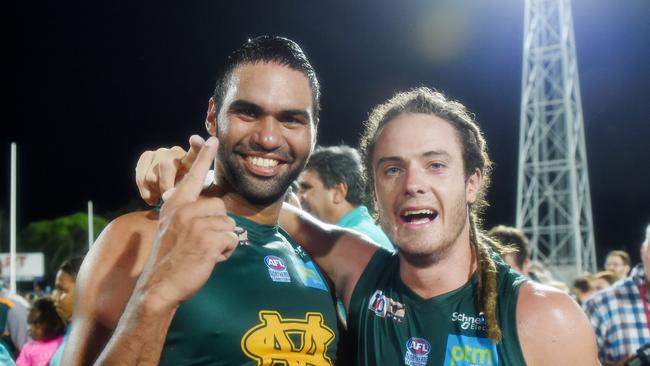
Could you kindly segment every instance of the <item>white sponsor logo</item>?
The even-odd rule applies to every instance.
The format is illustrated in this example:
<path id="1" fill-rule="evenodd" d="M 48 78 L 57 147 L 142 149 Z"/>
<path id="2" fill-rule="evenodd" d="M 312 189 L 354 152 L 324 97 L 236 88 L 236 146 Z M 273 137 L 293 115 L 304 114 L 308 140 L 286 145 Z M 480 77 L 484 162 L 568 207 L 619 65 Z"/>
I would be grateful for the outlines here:
<path id="1" fill-rule="evenodd" d="M 461 329 L 466 330 L 486 330 L 486 323 L 484 313 L 480 312 L 478 316 L 469 316 L 463 313 L 454 312 L 451 317 L 452 322 L 459 322 Z"/>

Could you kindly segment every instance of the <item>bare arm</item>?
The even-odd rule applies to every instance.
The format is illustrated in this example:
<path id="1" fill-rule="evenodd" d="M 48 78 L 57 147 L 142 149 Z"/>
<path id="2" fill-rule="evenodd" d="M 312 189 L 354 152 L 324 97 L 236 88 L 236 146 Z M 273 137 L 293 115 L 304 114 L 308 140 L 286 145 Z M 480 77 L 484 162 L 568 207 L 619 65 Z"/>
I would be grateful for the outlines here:
<path id="1" fill-rule="evenodd" d="M 96 361 L 97 365 L 153 365 L 158 364 L 168 327 L 178 306 L 197 292 L 205 283 L 217 264 L 230 257 L 237 243 L 234 221 L 227 216 L 223 201 L 218 198 L 199 198 L 204 179 L 216 155 L 218 144 L 216 138 L 211 138 L 204 145 L 188 173 L 162 207 L 150 255 L 123 313 L 111 338 Z"/>
<path id="2" fill-rule="evenodd" d="M 119 217 L 106 227 L 91 248 L 85 259 L 77 277 L 75 292 L 75 301 L 72 328 L 64 353 L 62 364 L 75 366 L 92 364 L 105 346 L 116 326 L 149 255 L 157 222 L 157 214 L 153 212 L 136 212 Z"/>
<path id="3" fill-rule="evenodd" d="M 566 294 L 542 285 L 531 283 L 524 283 L 520 289 L 517 310 L 517 327 L 520 343 L 527 365 L 531 366 L 540 365 L 600 365 L 598 359 L 595 335 L 586 316 L 580 307 Z"/>
<path id="4" fill-rule="evenodd" d="M 282 206 L 280 218 L 280 225 L 312 256 L 319 266 L 332 280 L 348 311 L 353 290 L 360 276 L 373 255 L 380 248 L 366 236 L 332 225 L 325 224 L 302 210 L 288 204 Z"/>

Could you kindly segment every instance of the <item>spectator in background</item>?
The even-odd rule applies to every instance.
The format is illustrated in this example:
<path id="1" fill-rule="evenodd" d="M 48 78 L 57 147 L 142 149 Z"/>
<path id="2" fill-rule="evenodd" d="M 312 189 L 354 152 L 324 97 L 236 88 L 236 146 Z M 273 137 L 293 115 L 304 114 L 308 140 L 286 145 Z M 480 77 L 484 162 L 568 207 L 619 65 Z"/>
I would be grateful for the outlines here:
<path id="1" fill-rule="evenodd" d="M 631 268 L 631 261 L 629 255 L 625 251 L 619 250 L 615 250 L 609 252 L 606 257 L 605 266 L 605 270 L 615 273 L 618 279 L 622 279 L 628 276 Z"/>
<path id="2" fill-rule="evenodd" d="M 591 274 L 588 273 L 574 280 L 573 285 L 573 292 L 575 300 L 581 305 L 589 298 L 595 293 L 591 283 L 592 278 Z"/>
<path id="3" fill-rule="evenodd" d="M 284 202 L 285 202 L 294 206 L 298 208 L 302 208 L 298 197 L 299 187 L 297 181 L 294 181 L 289 187 L 285 196 Z"/>
<path id="4" fill-rule="evenodd" d="M 14 360 L 12 358 L 10 354 L 6 348 L 3 343 L 0 343 L 0 365 L 7 366 L 15 366 Z"/>
<path id="5" fill-rule="evenodd" d="M 602 271 L 593 275 L 591 281 L 591 285 L 594 291 L 597 292 L 609 287 L 616 282 L 619 278 L 614 272 L 608 271 Z"/>
<path id="6" fill-rule="evenodd" d="M 299 176 L 298 181 L 300 189 L 298 194 L 302 208 L 324 222 L 355 230 L 368 236 L 376 243 L 389 250 L 394 250 L 394 247 L 380 227 L 376 225 L 367 208 L 362 204 L 364 193 L 365 182 L 362 171 L 360 156 L 356 149 L 346 145 L 328 147 L 317 147 L 311 156 L 304 170 Z"/>
<path id="7" fill-rule="evenodd" d="M 60 267 L 57 273 L 55 281 L 55 288 L 52 296 L 56 311 L 66 325 L 65 335 L 63 340 L 50 361 L 50 366 L 59 366 L 62 358 L 64 348 L 71 329 L 70 323 L 72 319 L 72 315 L 74 306 L 74 293 L 77 275 L 80 267 L 83 261 L 83 257 L 74 257 L 65 261 Z"/>
<path id="8" fill-rule="evenodd" d="M 551 274 L 545 269 L 541 263 L 536 263 L 533 267 L 533 263 L 530 259 L 529 245 L 528 240 L 522 230 L 512 227 L 502 225 L 498 225 L 487 232 L 488 236 L 505 246 L 513 251 L 500 252 L 501 256 L 507 264 L 517 272 L 526 276 L 536 282 L 551 286 L 569 295 L 570 290 L 566 284 L 561 281 L 555 280 Z"/>
<path id="9" fill-rule="evenodd" d="M 33 340 L 24 345 L 16 362 L 17 366 L 47 366 L 54 353 L 61 344 L 65 330 L 65 324 L 57 312 L 52 299 L 47 297 L 38 299 L 34 302 L 28 316 L 29 330 L 30 336 Z"/>
<path id="10" fill-rule="evenodd" d="M 12 294 L 9 290 L 4 287 L 4 283 L 0 282 L 0 329 L 2 333 L 0 337 L 0 344 L 3 344 L 6 349 L 12 357 L 16 357 L 23 346 L 29 339 L 27 317 L 29 306 L 28 302 L 23 298 L 16 294 Z M 2 270 L 0 266 L 0 277 L 2 274 Z"/>
<path id="11" fill-rule="evenodd" d="M 642 346 L 650 343 L 650 319 L 649 315 L 650 273 L 650 224 L 646 228 L 645 239 L 641 246 L 641 253 L 642 263 L 634 267 L 629 277 L 596 294 L 585 302 L 584 308 L 595 330 L 597 338 L 600 360 L 606 365 L 616 364 L 627 359 Z"/>
<path id="12" fill-rule="evenodd" d="M 511 253 L 502 254 L 503 260 L 515 270 L 521 274 L 529 276 L 529 266 L 530 262 L 528 246 L 528 241 L 523 232 L 519 229 L 512 227 L 502 225 L 498 225 L 487 232 L 488 236 L 496 240 L 502 244 L 516 250 Z"/>

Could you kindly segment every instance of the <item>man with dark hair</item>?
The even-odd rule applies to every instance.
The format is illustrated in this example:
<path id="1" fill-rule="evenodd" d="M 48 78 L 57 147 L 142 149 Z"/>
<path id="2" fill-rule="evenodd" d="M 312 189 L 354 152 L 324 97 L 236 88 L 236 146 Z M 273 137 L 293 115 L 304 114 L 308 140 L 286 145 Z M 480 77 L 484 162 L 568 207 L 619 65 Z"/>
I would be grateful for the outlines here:
<path id="1" fill-rule="evenodd" d="M 500 247 L 480 230 L 480 212 L 488 204 L 484 199 L 490 176 L 491 165 L 482 133 L 465 107 L 428 88 L 418 88 L 405 93 L 399 93 L 371 113 L 361 145 L 365 171 L 369 179 L 367 184 L 374 196 L 381 225 L 398 249 L 398 254 L 391 253 L 366 243 L 352 234 L 341 234 L 314 221 L 289 206 L 282 212 L 281 223 L 308 250 L 333 281 L 348 311 L 348 328 L 356 344 L 356 363 L 360 365 L 538 365 L 598 365 L 594 335 L 584 314 L 568 295 L 531 282 L 508 268 L 489 248 Z M 169 160 L 169 155 L 165 158 L 147 158 L 138 165 L 156 171 L 156 159 Z"/>
<path id="2" fill-rule="evenodd" d="M 311 156 L 304 171 L 298 176 L 299 190 L 298 195 L 302 208 L 324 222 L 355 230 L 368 236 L 379 245 L 389 250 L 395 250 L 385 234 L 374 222 L 363 202 L 365 186 L 360 158 L 358 153 L 354 148 L 344 145 L 329 147 L 317 147 Z"/>
<path id="3" fill-rule="evenodd" d="M 488 236 L 497 241 L 503 245 L 514 249 L 515 252 L 503 254 L 502 256 L 505 262 L 518 272 L 526 276 L 529 275 L 528 267 L 530 262 L 528 246 L 528 240 L 522 231 L 516 228 L 502 225 L 498 225 L 487 232 Z"/>
<path id="4" fill-rule="evenodd" d="M 249 41 L 230 56 L 209 104 L 205 124 L 210 135 L 185 178 L 166 199 L 160 211 L 136 212 L 117 218 L 104 231 L 90 250 L 79 274 L 73 328 L 62 365 L 186 365 L 190 364 L 221 365 L 269 365 L 273 364 L 330 365 L 336 360 L 337 326 L 334 302 L 327 283 L 310 258 L 277 223 L 286 190 L 302 170 L 315 143 L 315 128 L 318 116 L 318 83 L 309 61 L 296 43 L 281 37 L 259 37 Z M 200 193 L 208 170 L 216 159 L 217 178 L 207 191 Z"/>
<path id="5" fill-rule="evenodd" d="M 650 223 L 645 229 L 645 237 L 641 245 L 640 251 L 642 262 L 633 268 L 628 277 L 597 293 L 587 300 L 583 306 L 592 324 L 596 334 L 600 360 L 606 365 L 617 365 L 621 364 L 643 346 L 650 343 L 650 276 Z"/>

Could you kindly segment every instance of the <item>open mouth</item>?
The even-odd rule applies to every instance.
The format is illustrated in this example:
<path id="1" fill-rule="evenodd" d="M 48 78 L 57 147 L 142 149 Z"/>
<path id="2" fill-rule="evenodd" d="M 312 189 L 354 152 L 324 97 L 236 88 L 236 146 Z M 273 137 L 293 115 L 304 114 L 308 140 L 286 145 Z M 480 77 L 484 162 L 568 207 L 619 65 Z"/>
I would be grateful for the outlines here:
<path id="1" fill-rule="evenodd" d="M 278 174 L 280 166 L 279 165 L 284 162 L 280 160 L 272 158 L 249 155 L 243 157 L 244 163 L 248 171 L 254 175 L 260 178 L 270 178 Z"/>
<path id="2" fill-rule="evenodd" d="M 275 159 L 271 159 L 267 158 L 252 156 L 247 156 L 246 161 L 253 166 L 258 168 L 265 169 L 276 167 L 278 165 L 279 161 Z"/>
<path id="3" fill-rule="evenodd" d="M 407 210 L 403 212 L 400 216 L 401 220 L 406 223 L 411 224 L 424 224 L 434 221 L 438 215 L 438 212 L 432 209 L 420 209 L 416 210 Z"/>

